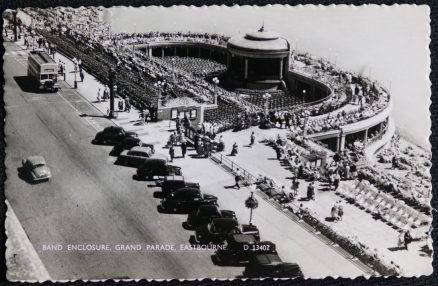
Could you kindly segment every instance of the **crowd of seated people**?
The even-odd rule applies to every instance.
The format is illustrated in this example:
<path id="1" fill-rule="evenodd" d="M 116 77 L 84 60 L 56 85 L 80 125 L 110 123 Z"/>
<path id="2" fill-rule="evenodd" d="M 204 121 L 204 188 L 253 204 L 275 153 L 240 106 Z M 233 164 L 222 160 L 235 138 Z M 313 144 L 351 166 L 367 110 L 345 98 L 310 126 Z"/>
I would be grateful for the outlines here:
<path id="1" fill-rule="evenodd" d="M 218 73 L 222 73 L 226 71 L 226 66 L 222 64 L 212 60 L 200 58 L 188 57 L 164 57 L 163 61 L 164 60 L 168 62 L 173 68 L 177 68 L 193 74 L 200 77 L 205 77 L 211 74 Z"/>
<path id="2" fill-rule="evenodd" d="M 220 34 L 216 34 L 189 32 L 191 31 L 185 32 L 180 31 L 178 32 L 167 32 L 149 31 L 151 32 L 135 33 L 118 33 L 113 35 L 116 44 L 122 46 L 136 44 L 145 44 L 150 42 L 171 41 L 177 41 L 198 42 L 217 45 L 226 46 L 229 37 Z"/>

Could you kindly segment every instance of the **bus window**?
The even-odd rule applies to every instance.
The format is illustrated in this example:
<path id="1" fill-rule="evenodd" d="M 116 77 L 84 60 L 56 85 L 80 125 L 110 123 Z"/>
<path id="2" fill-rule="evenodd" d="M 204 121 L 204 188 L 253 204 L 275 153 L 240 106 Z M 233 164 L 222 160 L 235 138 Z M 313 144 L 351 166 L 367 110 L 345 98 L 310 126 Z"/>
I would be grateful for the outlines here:
<path id="1" fill-rule="evenodd" d="M 55 79 L 56 77 L 56 75 L 54 74 L 50 74 L 49 77 L 49 79 Z"/>
<path id="2" fill-rule="evenodd" d="M 49 75 L 45 74 L 43 75 L 41 75 L 41 80 L 45 80 L 49 78 Z"/>

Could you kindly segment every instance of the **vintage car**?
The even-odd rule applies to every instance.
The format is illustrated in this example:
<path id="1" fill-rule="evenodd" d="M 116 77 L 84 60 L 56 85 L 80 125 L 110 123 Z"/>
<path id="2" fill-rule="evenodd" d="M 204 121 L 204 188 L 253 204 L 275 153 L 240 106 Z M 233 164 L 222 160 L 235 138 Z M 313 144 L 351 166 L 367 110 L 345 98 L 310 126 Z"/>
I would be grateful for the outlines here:
<path id="1" fill-rule="evenodd" d="M 228 235 L 235 234 L 252 234 L 258 240 L 260 239 L 259 230 L 255 225 L 240 225 L 236 219 L 232 218 L 215 218 L 211 222 L 196 229 L 195 237 L 195 241 L 200 244 L 220 244 L 224 242 Z"/>
<path id="2" fill-rule="evenodd" d="M 124 139 L 128 137 L 138 137 L 137 133 L 130 131 L 125 131 L 122 127 L 114 126 L 110 126 L 105 128 L 101 131 L 96 134 L 95 139 L 91 142 L 94 144 L 112 145 L 120 142 Z"/>
<path id="3" fill-rule="evenodd" d="M 276 245 L 269 241 L 258 241 L 253 235 L 247 234 L 233 234 L 228 236 L 224 243 L 224 248 L 219 248 L 216 252 L 216 261 L 221 265 L 235 265 L 249 263 L 250 256 L 261 254 L 277 254 L 276 249 Z"/>
<path id="4" fill-rule="evenodd" d="M 160 159 L 168 161 L 168 157 L 166 154 L 154 153 L 151 148 L 147 147 L 133 147 L 132 149 L 123 151 L 118 157 L 116 163 L 122 165 L 134 167 L 139 167 L 143 165 L 148 159 Z"/>
<path id="5" fill-rule="evenodd" d="M 198 183 L 185 181 L 184 177 L 182 176 L 166 176 L 163 181 L 162 181 L 158 184 L 157 185 L 161 186 L 162 194 L 163 196 L 167 196 L 178 189 L 185 188 L 193 188 L 200 189 L 200 187 Z"/>
<path id="6" fill-rule="evenodd" d="M 156 177 L 163 177 L 173 175 L 182 175 L 181 168 L 173 165 L 168 165 L 167 160 L 151 158 L 145 161 L 143 165 L 142 165 L 137 169 L 136 174 L 133 175 L 133 179 L 138 180 L 152 180 Z"/>
<path id="7" fill-rule="evenodd" d="M 215 205 L 203 205 L 190 214 L 188 215 L 187 222 L 187 226 L 191 228 L 195 228 L 209 223 L 216 218 L 230 218 L 237 219 L 234 211 L 228 210 L 221 210 Z"/>
<path id="8" fill-rule="evenodd" d="M 34 182 L 46 181 L 50 179 L 51 177 L 51 171 L 46 165 L 45 159 L 41 156 L 31 156 L 26 159 L 22 159 L 23 172 L 27 175 L 29 175 L 31 180 Z"/>
<path id="9" fill-rule="evenodd" d="M 142 142 L 140 138 L 136 137 L 127 137 L 114 146 L 109 155 L 116 156 L 120 155 L 122 151 L 126 150 L 130 150 L 132 148 L 137 146 L 142 147 L 147 147 L 151 148 L 153 154 L 154 152 L 155 154 L 154 145 L 152 144 Z"/>
<path id="10" fill-rule="evenodd" d="M 283 262 L 277 254 L 258 254 L 250 257 L 249 262 L 245 269 L 243 273 L 244 276 L 250 278 L 292 278 L 303 277 L 303 274 L 298 264 L 294 263 L 289 263 Z"/>
<path id="11" fill-rule="evenodd" d="M 191 212 L 196 209 L 202 205 L 211 204 L 217 204 L 218 197 L 207 194 L 203 194 L 199 189 L 193 188 L 183 188 L 176 191 L 165 198 L 161 202 L 161 209 L 167 211 L 171 211 L 175 213 L 180 213 L 182 212 L 187 213 Z"/>

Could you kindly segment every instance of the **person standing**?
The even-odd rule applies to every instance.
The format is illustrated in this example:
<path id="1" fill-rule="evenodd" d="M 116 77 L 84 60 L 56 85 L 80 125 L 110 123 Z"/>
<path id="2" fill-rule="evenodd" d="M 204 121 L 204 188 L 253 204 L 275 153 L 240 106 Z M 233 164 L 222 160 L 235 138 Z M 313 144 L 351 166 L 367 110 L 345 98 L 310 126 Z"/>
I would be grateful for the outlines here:
<path id="1" fill-rule="evenodd" d="M 334 191 L 336 191 L 338 189 L 340 181 L 340 177 L 339 172 L 336 172 L 334 176 Z"/>
<path id="2" fill-rule="evenodd" d="M 343 207 L 340 203 L 338 206 L 338 220 L 341 221 L 342 221 L 343 215 L 344 214 Z"/>
<path id="3" fill-rule="evenodd" d="M 175 155 L 175 153 L 173 145 L 170 145 L 169 149 L 169 153 L 171 160 L 172 163 Z"/>
<path id="4" fill-rule="evenodd" d="M 251 134 L 250 139 L 250 146 L 254 145 L 255 141 L 255 137 L 254 130 Z"/>
<path id="5" fill-rule="evenodd" d="M 237 170 L 235 174 L 235 185 L 232 187 L 237 187 L 237 189 L 240 189 L 240 185 L 239 184 L 241 177 L 241 173 L 238 167 Z"/>
<path id="6" fill-rule="evenodd" d="M 183 158 L 185 158 L 185 156 L 187 149 L 187 144 L 186 139 L 183 139 L 181 143 L 181 149 Z"/>
<path id="7" fill-rule="evenodd" d="M 412 242 L 412 238 L 411 234 L 409 230 L 407 230 L 404 234 L 404 245 L 406 250 L 408 250 L 408 245 Z"/>
<path id="8" fill-rule="evenodd" d="M 81 81 L 82 83 L 84 79 L 84 74 L 82 70 L 82 68 L 79 73 Z"/>

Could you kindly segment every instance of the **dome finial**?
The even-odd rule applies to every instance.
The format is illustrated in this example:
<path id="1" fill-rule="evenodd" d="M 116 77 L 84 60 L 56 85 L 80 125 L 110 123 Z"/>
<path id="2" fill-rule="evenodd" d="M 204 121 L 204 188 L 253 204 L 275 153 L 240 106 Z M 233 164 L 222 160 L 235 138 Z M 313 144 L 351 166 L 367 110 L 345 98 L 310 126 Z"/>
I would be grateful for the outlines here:
<path id="1" fill-rule="evenodd" d="M 261 32 L 264 32 L 264 20 L 263 20 L 261 28 L 257 31 Z"/>

